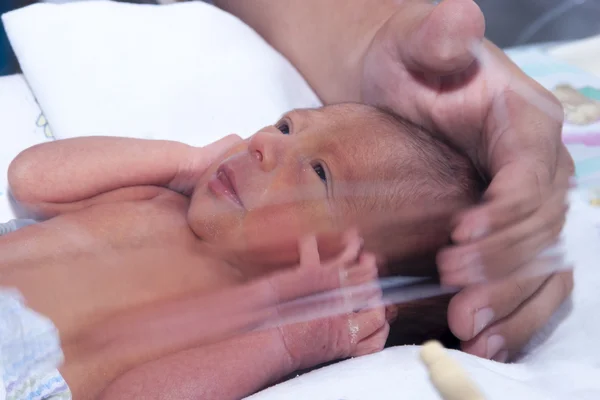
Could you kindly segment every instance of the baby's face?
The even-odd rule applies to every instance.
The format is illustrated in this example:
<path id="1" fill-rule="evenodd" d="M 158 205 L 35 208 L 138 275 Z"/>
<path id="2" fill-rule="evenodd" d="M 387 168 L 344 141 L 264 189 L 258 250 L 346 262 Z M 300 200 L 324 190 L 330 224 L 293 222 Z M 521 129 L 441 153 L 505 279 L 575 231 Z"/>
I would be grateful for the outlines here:
<path id="1" fill-rule="evenodd" d="M 381 166 L 393 157 L 385 151 L 384 138 L 374 134 L 380 119 L 374 117 L 366 107 L 345 105 L 313 110 L 301 110 L 288 113 L 275 125 L 264 128 L 229 152 L 222 161 L 216 163 L 201 179 L 192 197 L 188 219 L 193 230 L 202 239 L 226 248 L 254 250 L 289 242 L 300 235 L 334 227 L 343 230 L 366 209 L 373 206 L 364 199 L 365 185 L 390 178 L 388 169 Z"/>

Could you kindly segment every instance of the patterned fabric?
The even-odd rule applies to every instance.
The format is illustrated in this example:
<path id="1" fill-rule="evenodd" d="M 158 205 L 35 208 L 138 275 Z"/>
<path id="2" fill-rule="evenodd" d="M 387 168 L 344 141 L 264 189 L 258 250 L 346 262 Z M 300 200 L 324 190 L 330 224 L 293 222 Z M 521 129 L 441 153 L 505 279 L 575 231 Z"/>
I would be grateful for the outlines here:
<path id="1" fill-rule="evenodd" d="M 71 400 L 71 394 L 67 384 L 56 368 L 63 360 L 58 333 L 51 321 L 26 307 L 20 294 L 15 291 L 7 289 L 0 289 L 0 375 L 1 379 L 0 392 L 0 397 L 9 400 Z"/>

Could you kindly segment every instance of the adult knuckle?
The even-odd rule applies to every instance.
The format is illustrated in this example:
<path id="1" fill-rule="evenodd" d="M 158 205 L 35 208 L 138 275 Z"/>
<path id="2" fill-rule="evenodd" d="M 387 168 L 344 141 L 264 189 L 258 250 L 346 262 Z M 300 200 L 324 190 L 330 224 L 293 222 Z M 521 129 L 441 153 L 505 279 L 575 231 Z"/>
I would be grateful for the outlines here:
<path id="1" fill-rule="evenodd" d="M 550 240 L 554 240 L 561 235 L 561 234 L 563 230 L 566 219 L 565 217 L 562 217 L 557 223 L 553 224 L 553 225 L 550 230 Z"/>
<path id="2" fill-rule="evenodd" d="M 519 302 L 519 304 L 522 300 L 522 299 L 526 297 L 526 290 L 522 282 L 516 279 L 513 282 L 513 295 L 512 297 L 513 301 Z"/>
<path id="3" fill-rule="evenodd" d="M 565 298 L 569 296 L 572 292 L 574 288 L 574 276 L 572 271 L 562 273 L 558 274 L 558 278 L 560 286 L 561 298 Z"/>

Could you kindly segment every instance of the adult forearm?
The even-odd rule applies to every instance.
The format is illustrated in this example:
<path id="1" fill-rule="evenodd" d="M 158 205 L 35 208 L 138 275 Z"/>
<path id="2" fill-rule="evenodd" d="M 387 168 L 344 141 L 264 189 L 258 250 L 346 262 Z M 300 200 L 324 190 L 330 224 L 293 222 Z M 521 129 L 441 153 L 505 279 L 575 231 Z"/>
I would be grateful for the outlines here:
<path id="1" fill-rule="evenodd" d="M 362 70 L 361 60 L 376 32 L 398 7 L 398 0 L 216 0 L 215 4 L 245 21 L 294 64 L 325 103 L 360 100 L 360 85 Z"/>

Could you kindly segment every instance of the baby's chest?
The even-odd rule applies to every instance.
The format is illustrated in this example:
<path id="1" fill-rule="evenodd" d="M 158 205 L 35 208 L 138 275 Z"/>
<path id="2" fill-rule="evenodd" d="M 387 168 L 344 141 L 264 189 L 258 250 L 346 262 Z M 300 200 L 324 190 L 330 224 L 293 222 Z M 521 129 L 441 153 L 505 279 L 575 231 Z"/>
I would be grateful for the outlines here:
<path id="1" fill-rule="evenodd" d="M 0 253 L 12 252 L 13 256 L 0 267 L 0 283 L 20 290 L 33 308 L 45 314 L 67 331 L 78 330 L 72 325 L 99 318 L 130 308 L 193 292 L 201 292 L 219 283 L 222 278 L 219 270 L 211 267 L 199 249 L 198 242 L 187 226 L 184 209 L 173 204 L 149 201 L 143 202 L 103 205 L 62 216 L 6 237 L 12 242 L 0 242 Z"/>

